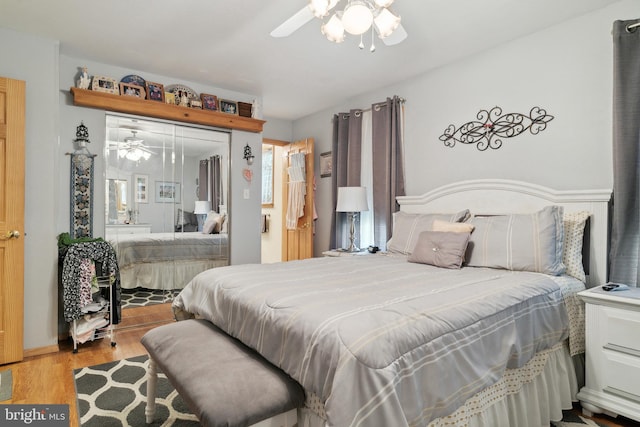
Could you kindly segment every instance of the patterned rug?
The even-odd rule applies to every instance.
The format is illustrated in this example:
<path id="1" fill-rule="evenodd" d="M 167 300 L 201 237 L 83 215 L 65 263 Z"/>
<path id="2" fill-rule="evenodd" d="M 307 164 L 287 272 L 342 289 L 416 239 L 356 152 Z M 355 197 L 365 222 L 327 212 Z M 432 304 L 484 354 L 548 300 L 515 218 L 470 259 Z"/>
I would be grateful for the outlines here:
<path id="1" fill-rule="evenodd" d="M 171 302 L 180 291 L 181 290 L 156 290 L 141 288 L 137 288 L 133 289 L 121 289 L 121 308 L 127 308 L 138 307 Z"/>
<path id="2" fill-rule="evenodd" d="M 146 374 L 148 355 L 130 358 L 75 370 L 74 375 L 80 423 L 81 427 L 97 427 L 120 426 L 142 427 L 147 425 L 144 412 L 146 405 Z M 164 374 L 159 373 L 157 385 L 155 421 L 148 426 L 179 427 L 199 426 L 197 419 L 189 410 L 182 399 L 177 393 Z M 550 424 L 556 427 L 607 427 L 604 425 L 580 416 L 573 411 L 563 411 L 563 421 Z"/>
<path id="3" fill-rule="evenodd" d="M 74 375 L 80 424 L 83 427 L 131 426 L 146 426 L 145 414 L 146 398 L 146 372 L 148 357 L 145 355 L 74 370 Z M 148 426 L 199 426 L 197 418 L 191 414 L 181 398 L 163 374 L 159 374 L 156 393 L 156 413 L 154 422 Z"/>

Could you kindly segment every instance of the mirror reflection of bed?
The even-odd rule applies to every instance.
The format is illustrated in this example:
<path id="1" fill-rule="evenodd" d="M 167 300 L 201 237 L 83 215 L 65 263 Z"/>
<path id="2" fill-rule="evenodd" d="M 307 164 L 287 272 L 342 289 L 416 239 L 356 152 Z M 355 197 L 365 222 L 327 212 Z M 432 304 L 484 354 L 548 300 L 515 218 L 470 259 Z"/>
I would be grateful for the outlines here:
<path id="1" fill-rule="evenodd" d="M 169 305 L 175 295 L 199 272 L 229 264 L 228 227 L 227 207 L 230 136 L 228 132 L 210 128 L 124 115 L 107 115 L 105 151 L 105 239 L 111 243 L 117 255 L 120 270 L 122 293 L 123 323 L 132 326 L 145 323 L 150 306 L 160 304 Z"/>

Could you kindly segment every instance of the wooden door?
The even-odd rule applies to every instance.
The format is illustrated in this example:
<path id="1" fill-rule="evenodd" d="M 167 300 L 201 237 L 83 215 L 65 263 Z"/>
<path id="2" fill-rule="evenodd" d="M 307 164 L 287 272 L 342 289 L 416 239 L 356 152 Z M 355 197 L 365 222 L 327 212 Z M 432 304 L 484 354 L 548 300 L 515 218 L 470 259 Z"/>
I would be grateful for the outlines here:
<path id="1" fill-rule="evenodd" d="M 314 141 L 312 137 L 307 139 L 294 142 L 284 147 L 283 172 L 283 211 L 282 215 L 283 221 L 282 261 L 296 260 L 309 258 L 313 257 L 314 182 Z M 298 218 L 296 228 L 294 229 L 287 228 L 287 213 L 289 209 L 289 201 L 293 198 L 290 192 L 288 168 L 291 166 L 291 153 L 305 153 L 305 181 L 306 193 L 304 197 L 304 215 Z"/>
<path id="2" fill-rule="evenodd" d="M 23 360 L 24 277 L 24 202 L 25 142 L 25 82 L 0 77 L 0 365 Z"/>

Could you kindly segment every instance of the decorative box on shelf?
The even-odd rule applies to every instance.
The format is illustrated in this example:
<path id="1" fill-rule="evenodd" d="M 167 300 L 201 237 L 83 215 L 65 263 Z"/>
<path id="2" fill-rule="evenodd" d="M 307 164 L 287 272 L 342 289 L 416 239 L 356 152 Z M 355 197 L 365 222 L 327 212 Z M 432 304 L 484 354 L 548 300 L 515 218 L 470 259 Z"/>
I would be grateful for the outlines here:
<path id="1" fill-rule="evenodd" d="M 242 102 L 238 102 L 238 112 L 240 116 L 245 117 L 252 117 L 252 104 L 250 103 Z"/>

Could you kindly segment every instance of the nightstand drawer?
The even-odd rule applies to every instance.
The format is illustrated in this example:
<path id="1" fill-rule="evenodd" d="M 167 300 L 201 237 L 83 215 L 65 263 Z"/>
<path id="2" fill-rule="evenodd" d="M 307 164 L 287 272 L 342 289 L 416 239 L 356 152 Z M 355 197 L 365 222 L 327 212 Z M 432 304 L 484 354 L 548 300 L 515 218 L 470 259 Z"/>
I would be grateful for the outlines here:
<path id="1" fill-rule="evenodd" d="M 640 357 L 629 356 L 610 351 L 605 351 L 605 355 L 606 365 L 605 370 L 603 391 L 608 393 L 617 394 L 618 396 L 633 400 L 640 404 Z"/>
<path id="2" fill-rule="evenodd" d="M 605 345 L 608 344 L 622 347 L 634 350 L 640 354 L 640 313 L 627 311 L 608 307 L 603 309 L 605 322 L 602 326 L 606 332 L 606 340 Z"/>

